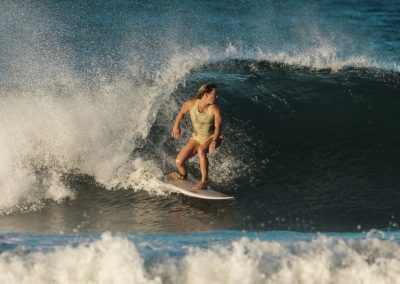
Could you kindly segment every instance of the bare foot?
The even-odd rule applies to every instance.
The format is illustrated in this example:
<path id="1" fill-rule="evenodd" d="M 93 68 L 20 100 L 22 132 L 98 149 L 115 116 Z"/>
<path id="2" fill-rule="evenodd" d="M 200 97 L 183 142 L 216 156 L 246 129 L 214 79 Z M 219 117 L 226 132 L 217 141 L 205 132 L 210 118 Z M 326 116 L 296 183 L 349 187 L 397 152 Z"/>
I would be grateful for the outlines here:
<path id="1" fill-rule="evenodd" d="M 186 180 L 187 178 L 187 176 L 185 175 L 183 175 L 177 172 L 173 172 L 168 174 L 171 178 L 178 180 Z"/>
<path id="2" fill-rule="evenodd" d="M 199 183 L 192 187 L 192 189 L 200 190 L 202 189 L 206 189 L 206 182 L 204 181 L 200 181 Z"/>

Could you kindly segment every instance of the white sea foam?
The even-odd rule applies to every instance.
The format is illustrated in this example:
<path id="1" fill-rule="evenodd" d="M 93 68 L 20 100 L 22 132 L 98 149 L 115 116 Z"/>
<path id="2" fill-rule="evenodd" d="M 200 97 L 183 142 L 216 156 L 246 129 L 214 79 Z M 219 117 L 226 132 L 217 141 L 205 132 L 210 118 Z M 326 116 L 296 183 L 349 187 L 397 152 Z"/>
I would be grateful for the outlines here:
<path id="1" fill-rule="evenodd" d="M 5 214 L 20 210 L 38 209 L 42 207 L 42 200 L 49 199 L 59 202 L 66 198 L 72 198 L 76 195 L 62 180 L 62 175 L 71 171 L 92 176 L 108 189 L 118 185 L 136 188 L 157 189 L 157 181 L 150 182 L 144 177 L 161 175 L 160 170 L 140 159 L 132 161 L 129 156 L 134 149 L 138 138 L 145 139 L 159 107 L 168 97 L 191 69 L 204 63 L 209 59 L 208 49 L 199 47 L 185 53 L 169 54 L 164 63 L 159 66 L 157 71 L 144 78 L 136 66 L 140 66 L 140 59 L 134 56 L 130 60 L 126 59 L 122 74 L 104 81 L 99 68 L 95 86 L 87 87 L 91 84 L 84 79 L 69 63 L 74 55 L 65 47 L 61 48 L 57 41 L 57 33 L 52 33 L 51 23 L 47 23 L 48 17 L 42 19 L 35 9 L 26 5 L 8 3 L 1 17 L 0 27 L 9 33 L 7 27 L 16 22 L 18 26 L 17 34 L 21 37 L 10 34 L 10 39 L 4 42 L 11 81 L 0 87 L 0 195 L 0 214 Z M 17 7 L 22 12 L 14 14 Z"/>
<path id="2" fill-rule="evenodd" d="M 0 204 L 0 212 L 7 213 L 32 203 L 36 204 L 45 198 L 57 200 L 73 196 L 71 190 L 62 186 L 59 179 L 61 173 L 75 170 L 95 177 L 97 181 L 110 188 L 116 185 L 135 186 L 145 183 L 144 173 L 149 172 L 150 168 L 144 169 L 142 160 L 131 161 L 128 156 L 134 148 L 136 139 L 146 137 L 160 103 L 169 96 L 177 85 L 192 68 L 208 60 L 206 49 L 199 49 L 185 55 L 173 56 L 166 66 L 157 74 L 151 85 L 129 83 L 119 81 L 104 85 L 94 91 L 79 90 L 79 95 L 60 96 L 50 90 L 26 91 L 15 97 L 10 95 L 0 98 L 0 118 L 2 122 L 0 126 L 0 152 L 2 156 L 0 164 L 0 189 L 2 193 Z M 40 181 L 36 173 L 40 173 Z M 152 184 L 146 184 L 148 189 Z"/>
<path id="3" fill-rule="evenodd" d="M 400 275 L 400 244 L 394 240 L 381 240 L 373 238 L 344 240 L 339 238 L 321 236 L 311 241 L 298 241 L 286 242 L 253 240 L 242 238 L 225 245 L 218 245 L 207 248 L 189 248 L 183 257 L 162 257 L 162 247 L 146 246 L 160 253 L 157 261 L 146 262 L 144 256 L 139 253 L 136 245 L 124 238 L 113 236 L 109 233 L 103 233 L 100 240 L 74 247 L 61 247 L 49 252 L 16 253 L 11 251 L 0 254 L 0 283 L 7 283 L 204 283 L 339 283 L 397 283 Z"/>
<path id="4" fill-rule="evenodd" d="M 347 67 L 358 67 L 392 69 L 396 69 L 396 66 L 389 65 L 381 61 L 381 63 L 374 59 L 362 54 L 358 55 L 346 54 L 339 50 L 332 44 L 322 42 L 318 45 L 314 45 L 304 50 L 280 50 L 278 51 L 272 50 L 265 46 L 258 47 L 254 49 L 247 50 L 243 50 L 231 44 L 227 46 L 224 52 L 226 57 L 231 58 L 240 58 L 261 61 L 266 61 L 276 63 L 282 63 L 289 66 L 306 67 L 317 70 L 324 69 L 330 69 L 333 73 Z"/>
<path id="5" fill-rule="evenodd" d="M 258 50 L 256 57 L 259 60 L 267 60 L 273 62 L 282 63 L 290 65 L 304 66 L 316 69 L 329 69 L 335 72 L 346 67 L 379 67 L 379 65 L 371 59 L 363 55 L 355 56 L 340 56 L 334 46 L 326 45 L 323 45 L 311 48 L 306 51 L 292 53 L 283 51 L 275 52 L 264 51 L 261 49 Z"/>

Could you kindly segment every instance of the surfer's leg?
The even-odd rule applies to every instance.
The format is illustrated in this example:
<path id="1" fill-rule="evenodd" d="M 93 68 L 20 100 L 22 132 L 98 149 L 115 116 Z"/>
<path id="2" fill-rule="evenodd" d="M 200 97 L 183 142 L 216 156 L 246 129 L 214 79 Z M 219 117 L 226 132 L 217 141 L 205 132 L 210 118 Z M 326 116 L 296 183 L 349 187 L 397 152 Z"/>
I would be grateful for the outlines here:
<path id="1" fill-rule="evenodd" d="M 206 188 L 206 184 L 208 177 L 208 167 L 209 165 L 207 155 L 209 146 L 211 142 L 211 138 L 198 147 L 198 154 L 200 161 L 201 179 L 199 183 L 194 186 L 194 189 L 202 189 Z"/>
<path id="2" fill-rule="evenodd" d="M 187 175 L 187 168 L 185 162 L 196 154 L 199 146 L 199 143 L 198 143 L 192 139 L 190 139 L 188 143 L 183 147 L 179 153 L 176 158 L 175 163 L 181 175 L 186 177 Z"/>

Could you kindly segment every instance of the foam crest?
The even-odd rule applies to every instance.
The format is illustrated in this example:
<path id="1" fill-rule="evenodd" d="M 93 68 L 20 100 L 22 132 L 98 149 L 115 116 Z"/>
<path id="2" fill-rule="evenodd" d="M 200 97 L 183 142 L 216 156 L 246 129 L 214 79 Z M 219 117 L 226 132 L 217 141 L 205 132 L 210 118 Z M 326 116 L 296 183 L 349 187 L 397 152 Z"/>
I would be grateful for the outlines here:
<path id="1" fill-rule="evenodd" d="M 322 45 L 320 46 L 311 48 L 306 51 L 301 51 L 294 53 L 281 51 L 279 52 L 271 52 L 258 50 L 256 57 L 259 60 L 264 60 L 291 65 L 306 66 L 315 69 L 330 69 L 335 72 L 346 67 L 378 67 L 378 64 L 369 58 L 363 55 L 357 56 L 340 56 L 340 54 L 334 46 L 326 45 Z"/>
<path id="2" fill-rule="evenodd" d="M 315 283 L 394 283 L 400 275 L 399 264 L 400 264 L 399 243 L 394 240 L 383 240 L 375 238 L 345 240 L 338 237 L 321 236 L 311 241 L 302 241 L 282 242 L 243 238 L 224 245 L 220 244 L 207 248 L 187 247 L 182 257 L 162 255 L 162 243 L 155 247 L 145 243 L 136 245 L 123 237 L 113 236 L 109 233 L 102 233 L 101 239 L 74 247 L 59 247 L 51 251 L 26 253 L 4 252 L 0 255 L 0 270 L 2 280 L 6 283 L 104 283 L 108 282 L 119 283 Z M 148 261 L 145 254 L 139 253 L 138 245 L 153 250 L 152 260 Z"/>
<path id="3" fill-rule="evenodd" d="M 250 59 L 250 60 L 265 61 L 277 63 L 282 63 L 288 65 L 307 67 L 317 70 L 326 69 L 331 69 L 334 73 L 346 67 L 359 67 L 374 68 L 395 69 L 397 68 L 384 63 L 380 63 L 373 59 L 365 55 L 357 55 L 347 54 L 339 50 L 338 48 L 331 44 L 322 42 L 321 44 L 310 46 L 306 49 L 290 50 L 281 49 L 277 51 L 268 48 L 268 46 L 261 46 L 254 49 L 243 50 L 230 43 L 226 47 L 224 51 L 224 55 L 229 58 Z"/>
<path id="4" fill-rule="evenodd" d="M 62 248 L 50 253 L 42 253 L 40 252 L 24 256 L 13 255 L 9 253 L 2 253 L 0 263 L 1 279 L 6 283 L 111 283 L 162 283 L 157 279 L 151 279 L 146 273 L 143 260 L 132 243 L 125 239 L 113 237 L 109 234 L 103 234 L 101 240 L 87 245 L 82 245 L 76 248 L 68 247 Z"/>

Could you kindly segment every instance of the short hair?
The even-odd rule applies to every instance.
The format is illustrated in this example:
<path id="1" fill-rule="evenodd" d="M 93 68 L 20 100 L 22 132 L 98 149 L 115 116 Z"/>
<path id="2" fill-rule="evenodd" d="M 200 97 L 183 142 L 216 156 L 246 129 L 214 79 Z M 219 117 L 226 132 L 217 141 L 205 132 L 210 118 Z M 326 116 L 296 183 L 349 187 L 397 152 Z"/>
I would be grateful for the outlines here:
<path id="1" fill-rule="evenodd" d="M 197 92 L 196 97 L 197 99 L 201 99 L 204 95 L 205 93 L 209 93 L 213 90 L 218 88 L 217 87 L 215 84 L 211 83 L 207 83 L 202 85 L 201 85 L 198 91 Z"/>

